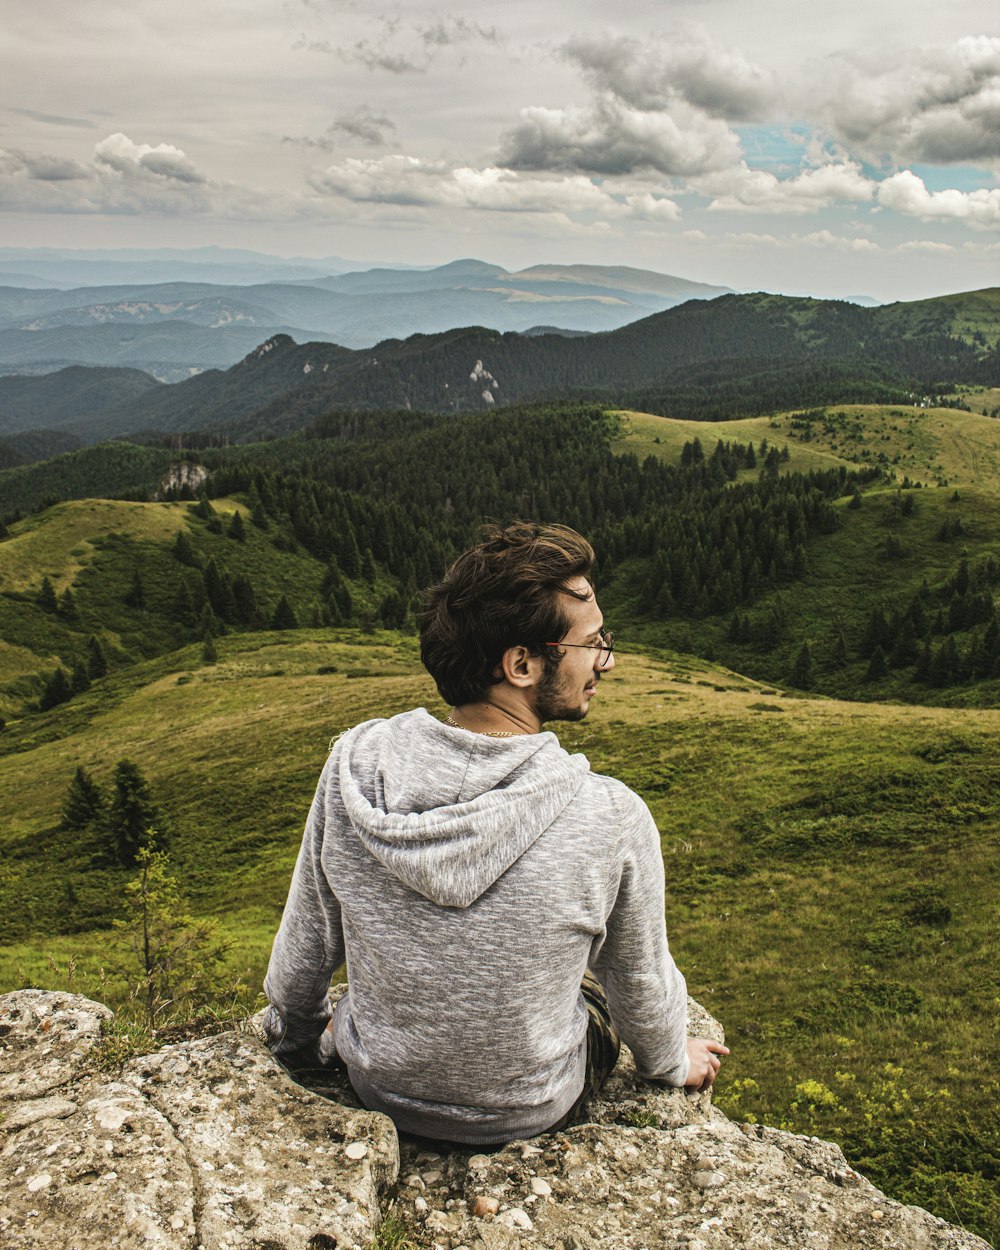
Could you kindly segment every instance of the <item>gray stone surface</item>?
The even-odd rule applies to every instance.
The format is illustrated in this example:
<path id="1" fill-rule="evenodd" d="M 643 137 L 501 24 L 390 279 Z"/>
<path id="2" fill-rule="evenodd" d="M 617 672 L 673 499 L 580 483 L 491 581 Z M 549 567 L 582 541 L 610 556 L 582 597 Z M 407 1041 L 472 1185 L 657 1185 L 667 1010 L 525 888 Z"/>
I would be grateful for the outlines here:
<path id="1" fill-rule="evenodd" d="M 986 1243 L 917 1209 L 892 1202 L 853 1170 L 835 1145 L 766 1128 L 733 1123 L 712 1106 L 710 1095 L 654 1088 L 639 1081 L 627 1050 L 586 1124 L 489 1153 L 453 1150 L 396 1135 L 388 1120 L 359 1108 L 343 1078 L 327 1078 L 322 1097 L 293 1082 L 268 1053 L 253 1028 L 171 1046 L 110 1073 L 100 1070 L 97 1047 L 108 1009 L 77 996 L 25 991 L 0 997 L 0 1242 L 6 1250 L 133 1250 L 369 1250 L 383 1213 L 391 1207 L 410 1226 L 410 1244 L 441 1250 L 986 1250 Z M 694 1031 L 722 1038 L 721 1027 L 693 1003 Z"/>
<path id="2" fill-rule="evenodd" d="M 93 1053 L 107 1009 L 76 996 L 25 991 L 0 997 L 0 1242 L 8 1250 L 105 1250 L 138 1247 L 219 1250 L 368 1250 L 398 1171 L 398 1143 L 391 1123 L 382 1116 L 334 1104 L 291 1081 L 254 1034 L 233 1032 L 174 1046 L 131 1062 L 115 1075 L 100 1072 Z"/>

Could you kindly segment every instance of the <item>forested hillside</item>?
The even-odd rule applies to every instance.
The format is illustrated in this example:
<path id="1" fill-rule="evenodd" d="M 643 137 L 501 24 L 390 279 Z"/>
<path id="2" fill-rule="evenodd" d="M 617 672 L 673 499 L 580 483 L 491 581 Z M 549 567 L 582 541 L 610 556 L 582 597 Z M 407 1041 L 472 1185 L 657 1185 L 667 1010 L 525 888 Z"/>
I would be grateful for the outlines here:
<path id="1" fill-rule="evenodd" d="M 226 372 L 209 371 L 176 385 L 155 387 L 139 397 L 61 425 L 88 442 L 143 431 L 167 433 L 209 431 L 243 441 L 271 438 L 299 430 L 334 411 L 376 411 L 400 408 L 440 413 L 485 411 L 523 401 L 572 397 L 683 418 L 721 419 L 758 414 L 797 404 L 908 402 L 968 385 L 1000 385 L 997 320 L 1000 292 L 993 290 L 918 304 L 869 309 L 842 302 L 755 295 L 692 301 L 611 332 L 580 338 L 556 334 L 528 336 L 472 327 L 384 342 L 360 352 L 325 343 L 296 344 L 288 335 L 273 336 Z M 24 429 L 24 414 L 38 410 L 30 390 L 43 379 L 22 379 L 23 398 L 8 404 L 9 421 Z"/>

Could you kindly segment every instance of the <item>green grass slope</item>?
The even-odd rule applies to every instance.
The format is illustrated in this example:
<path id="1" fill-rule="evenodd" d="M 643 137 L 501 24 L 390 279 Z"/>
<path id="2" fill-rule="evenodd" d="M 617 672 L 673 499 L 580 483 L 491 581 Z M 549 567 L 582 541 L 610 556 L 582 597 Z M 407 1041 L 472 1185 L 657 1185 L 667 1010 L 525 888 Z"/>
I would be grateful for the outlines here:
<path id="1" fill-rule="evenodd" d="M 236 500 L 215 499 L 213 525 L 196 515 L 192 504 L 89 499 L 63 502 L 14 524 L 0 546 L 0 716 L 7 718 L 28 713 L 58 665 L 68 671 L 87 660 L 89 638 L 99 637 L 114 668 L 171 651 L 197 637 L 198 616 L 205 602 L 203 571 L 211 561 L 232 578 L 242 575 L 252 584 L 258 609 L 256 626 L 268 624 L 281 596 L 286 598 L 301 625 L 311 620 L 317 611 L 325 565 L 300 549 L 291 550 L 276 527 L 264 533 L 250 522 L 247 508 Z M 46 611 L 38 599 L 46 576 L 59 597 L 68 589 L 74 598 L 75 613 Z M 353 601 L 361 613 L 378 601 L 379 589 L 360 581 L 350 583 Z M 188 537 L 196 564 L 187 566 L 176 558 L 175 545 L 179 533 Z M 176 604 L 182 584 L 190 589 L 191 614 L 186 621 L 179 617 Z M 245 520 L 244 541 L 228 537 L 228 527 L 236 510 Z M 128 602 L 136 574 L 145 589 L 143 606 Z"/>
<path id="2" fill-rule="evenodd" d="M 995 1187 L 998 1046 L 994 1026 L 1000 993 L 996 905 L 1000 824 L 1000 711 L 892 706 L 793 698 L 722 669 L 666 653 L 636 651 L 625 633 L 616 671 L 603 682 L 588 721 L 558 728 L 565 747 L 586 752 L 595 768 L 617 775 L 647 797 L 663 835 L 671 945 L 694 994 L 724 1022 L 733 1051 L 717 1090 L 730 1113 L 840 1140 L 855 1163 L 891 1192 L 995 1238 L 1000 1230 L 1000 1204 Z M 78 987 L 121 1001 L 127 990 L 112 970 L 118 959 L 108 929 L 121 908 L 127 873 L 112 862 L 101 834 L 59 828 L 61 799 L 78 764 L 106 785 L 118 758 L 132 756 L 149 779 L 168 833 L 172 865 L 197 915 L 214 917 L 232 941 L 229 974 L 259 985 L 314 787 L 331 738 L 352 723 L 419 704 L 440 707 L 409 636 L 304 630 L 221 638 L 217 665 L 203 665 L 196 646 L 113 673 L 70 704 L 10 727 L 0 738 L 0 784 L 7 814 L 0 824 L 0 987 L 59 984 L 72 957 Z"/>

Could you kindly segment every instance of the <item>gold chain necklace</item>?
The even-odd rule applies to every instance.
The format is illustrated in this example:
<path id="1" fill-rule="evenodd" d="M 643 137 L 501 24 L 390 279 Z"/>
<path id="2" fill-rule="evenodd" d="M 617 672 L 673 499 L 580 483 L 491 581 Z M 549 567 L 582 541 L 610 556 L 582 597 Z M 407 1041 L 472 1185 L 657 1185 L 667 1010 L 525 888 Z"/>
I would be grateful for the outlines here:
<path id="1" fill-rule="evenodd" d="M 481 731 L 473 730 L 456 722 L 449 714 L 445 719 L 446 723 L 469 732 L 477 733 L 483 736 L 488 736 L 498 738 L 507 738 L 515 736 L 521 736 L 514 731 Z"/>

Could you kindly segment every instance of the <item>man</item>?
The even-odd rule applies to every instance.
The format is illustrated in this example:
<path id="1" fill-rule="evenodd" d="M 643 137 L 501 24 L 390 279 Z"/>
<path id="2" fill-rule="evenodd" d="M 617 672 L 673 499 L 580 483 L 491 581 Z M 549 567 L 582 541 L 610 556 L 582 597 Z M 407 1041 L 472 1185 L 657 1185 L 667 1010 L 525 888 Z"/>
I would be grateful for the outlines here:
<path id="1" fill-rule="evenodd" d="M 360 1100 L 411 1133 L 484 1148 L 570 1123 L 618 1058 L 617 1030 L 634 1052 L 641 1076 L 679 1086 L 711 1085 L 727 1048 L 716 1042 L 686 1037 L 686 987 L 667 949 L 663 867 L 657 830 L 643 801 L 618 781 L 592 773 L 583 755 L 568 755 L 542 726 L 548 720 L 582 720 L 616 659 L 589 579 L 595 556 L 585 539 L 563 526 L 490 526 L 481 542 L 461 556 L 427 595 L 421 634 L 422 658 L 452 712 L 443 723 L 421 709 L 359 725 L 338 738 L 319 782 L 264 986 L 272 1004 L 265 1022 L 273 1051 L 291 1063 L 341 1058 Z M 349 987 L 331 1019 L 330 976 L 346 957 Z"/>

